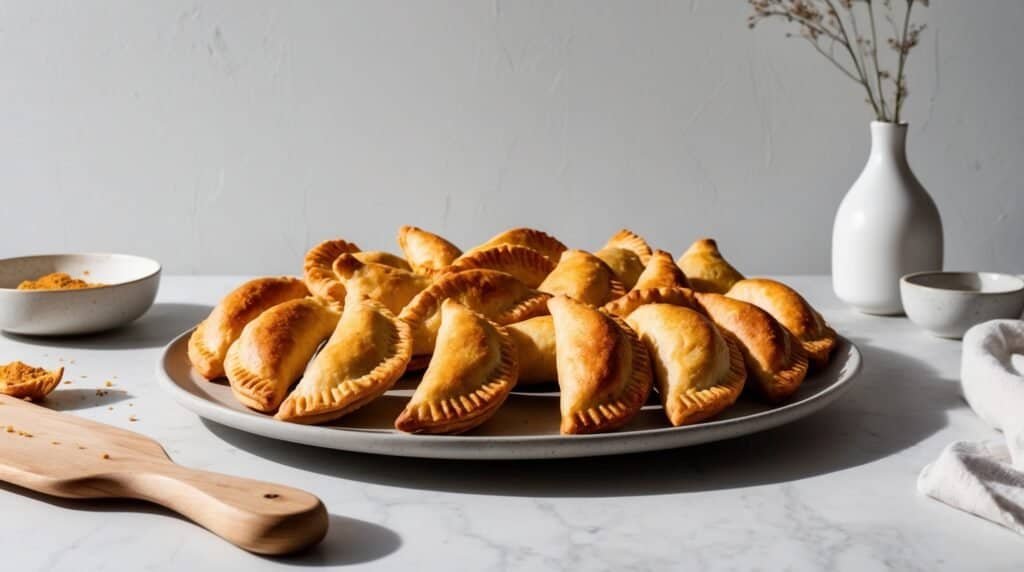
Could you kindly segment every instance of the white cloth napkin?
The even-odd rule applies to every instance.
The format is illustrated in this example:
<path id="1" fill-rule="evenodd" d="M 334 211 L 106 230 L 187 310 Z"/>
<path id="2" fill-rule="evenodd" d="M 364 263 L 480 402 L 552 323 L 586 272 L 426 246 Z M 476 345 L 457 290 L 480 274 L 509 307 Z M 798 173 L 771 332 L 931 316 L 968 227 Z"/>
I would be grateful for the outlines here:
<path id="1" fill-rule="evenodd" d="M 917 485 L 919 491 L 949 505 L 1004 526 L 1020 534 L 1024 534 L 1024 320 L 994 320 L 972 327 L 963 338 L 961 377 L 962 390 L 969 404 L 981 418 L 1004 434 L 1004 440 L 977 442 L 955 442 L 946 447 L 935 462 L 925 467 L 919 476 Z"/>

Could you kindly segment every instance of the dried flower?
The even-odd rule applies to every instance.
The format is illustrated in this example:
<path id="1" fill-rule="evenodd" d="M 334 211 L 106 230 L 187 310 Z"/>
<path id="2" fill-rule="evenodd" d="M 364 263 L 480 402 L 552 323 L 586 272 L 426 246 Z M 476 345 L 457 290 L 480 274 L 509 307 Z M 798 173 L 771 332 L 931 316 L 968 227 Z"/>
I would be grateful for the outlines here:
<path id="1" fill-rule="evenodd" d="M 878 120 L 898 123 L 908 92 L 906 85 L 905 63 L 911 49 L 918 45 L 921 33 L 926 27 L 922 24 L 912 24 L 910 20 L 914 3 L 929 7 L 929 0 L 904 0 L 902 27 L 895 24 L 893 0 L 748 0 L 753 12 L 747 19 L 748 27 L 753 28 L 762 21 L 770 19 L 781 20 L 797 28 L 796 33 L 787 32 L 785 36 L 803 38 L 845 75 L 862 86 L 866 92 L 866 100 L 873 110 Z M 895 75 L 880 65 L 876 4 L 880 4 L 884 11 L 882 17 L 893 27 L 893 34 L 885 41 L 895 54 L 897 67 Z M 886 85 L 892 92 L 890 101 L 886 99 Z M 868 25 L 866 33 L 862 33 L 861 29 L 864 19 Z M 835 54 L 838 47 L 841 54 Z"/>

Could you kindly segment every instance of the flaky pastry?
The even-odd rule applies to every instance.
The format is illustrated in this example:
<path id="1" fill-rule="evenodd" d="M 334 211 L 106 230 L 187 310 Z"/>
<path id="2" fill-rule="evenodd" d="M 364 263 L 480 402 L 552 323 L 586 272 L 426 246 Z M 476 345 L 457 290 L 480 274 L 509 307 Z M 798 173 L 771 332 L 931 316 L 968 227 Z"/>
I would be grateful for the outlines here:
<path id="1" fill-rule="evenodd" d="M 555 329 L 557 374 L 560 390 L 561 430 L 563 434 L 597 433 L 617 429 L 629 422 L 640 410 L 646 401 L 652 386 L 652 372 L 647 349 L 634 332 L 622 321 L 586 304 L 560 294 L 548 301 Z"/>
<path id="2" fill-rule="evenodd" d="M 441 323 L 437 338 L 437 346 L 423 377 L 410 401 L 395 422 L 395 427 L 402 431 L 416 433 L 461 433 L 476 427 L 491 418 L 515 386 L 518 370 L 516 350 L 505 329 L 450 298 L 444 300 L 441 310 Z"/>
<path id="3" fill-rule="evenodd" d="M 333 333 L 326 344 L 309 365 L 299 383 L 281 405 L 276 418 L 286 421 L 309 424 L 322 423 L 339 418 L 361 407 L 385 393 L 403 374 L 411 355 L 411 338 L 407 324 L 378 302 L 350 297 L 346 302 L 342 315 Z"/>
<path id="4" fill-rule="evenodd" d="M 245 326 L 268 308 L 286 301 L 307 296 L 309 292 L 302 280 L 289 277 L 266 277 L 248 281 L 235 289 L 222 299 L 207 318 L 200 323 L 189 339 L 188 354 L 191 364 L 198 373 L 209 380 L 224 376 L 224 360 L 229 347 L 240 335 Z"/>

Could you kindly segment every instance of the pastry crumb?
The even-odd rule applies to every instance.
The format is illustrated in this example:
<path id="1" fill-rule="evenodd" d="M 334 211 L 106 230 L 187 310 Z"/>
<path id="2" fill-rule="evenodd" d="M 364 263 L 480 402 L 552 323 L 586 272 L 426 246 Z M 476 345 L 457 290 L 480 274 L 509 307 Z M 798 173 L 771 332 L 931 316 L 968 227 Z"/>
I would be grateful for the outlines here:
<path id="1" fill-rule="evenodd" d="M 101 456 L 101 458 L 105 460 L 109 460 L 111 458 L 109 454 L 107 453 L 103 453 Z"/>
<path id="2" fill-rule="evenodd" d="M 114 385 L 114 383 L 112 381 L 108 380 L 104 382 L 105 387 L 113 387 Z"/>
<path id="3" fill-rule="evenodd" d="M 58 441 L 51 441 L 51 445 L 59 445 L 62 444 Z"/>
<path id="4" fill-rule="evenodd" d="M 134 415 L 133 415 L 129 417 L 129 421 L 132 422 L 137 422 L 138 420 L 138 418 Z"/>
<path id="5" fill-rule="evenodd" d="M 42 400 L 58 386 L 62 380 L 64 368 L 59 367 L 51 371 L 41 367 L 36 367 L 20 361 L 14 361 L 9 363 L 0 365 L 0 394 L 4 394 L 29 401 L 37 401 Z"/>

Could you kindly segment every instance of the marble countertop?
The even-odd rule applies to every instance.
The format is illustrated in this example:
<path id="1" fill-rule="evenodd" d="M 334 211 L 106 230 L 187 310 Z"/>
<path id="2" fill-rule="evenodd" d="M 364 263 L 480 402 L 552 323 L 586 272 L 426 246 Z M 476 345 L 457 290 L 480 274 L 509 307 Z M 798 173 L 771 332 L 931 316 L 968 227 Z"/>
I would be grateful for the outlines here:
<path id="1" fill-rule="evenodd" d="M 838 330 L 859 345 L 866 363 L 861 378 L 839 402 L 804 420 L 761 434 L 698 447 L 632 456 L 543 462 L 467 462 L 414 460 L 344 453 L 276 442 L 203 421 L 168 399 L 155 384 L 153 370 L 162 345 L 203 318 L 218 298 L 243 280 L 238 277 L 169 277 L 165 276 L 156 305 L 145 317 L 125 329 L 99 337 L 53 340 L 0 336 L 0 363 L 16 359 L 41 365 L 63 364 L 71 384 L 62 385 L 49 401 L 54 408 L 146 434 L 161 442 L 176 461 L 192 467 L 274 481 L 309 490 L 323 499 L 332 517 L 328 537 L 319 547 L 301 555 L 276 560 L 248 554 L 160 508 L 120 501 L 88 502 L 53 500 L 0 483 L 0 569 L 13 571 L 50 570 L 248 570 L 337 567 L 371 570 L 628 570 L 641 569 L 940 570 L 1023 569 L 1024 545 L 1017 535 L 916 494 L 916 473 L 952 440 L 996 437 L 964 404 L 958 387 L 959 342 L 931 338 L 902 318 L 868 317 L 846 309 L 833 297 L 828 277 L 782 277 L 806 295 Z"/>

